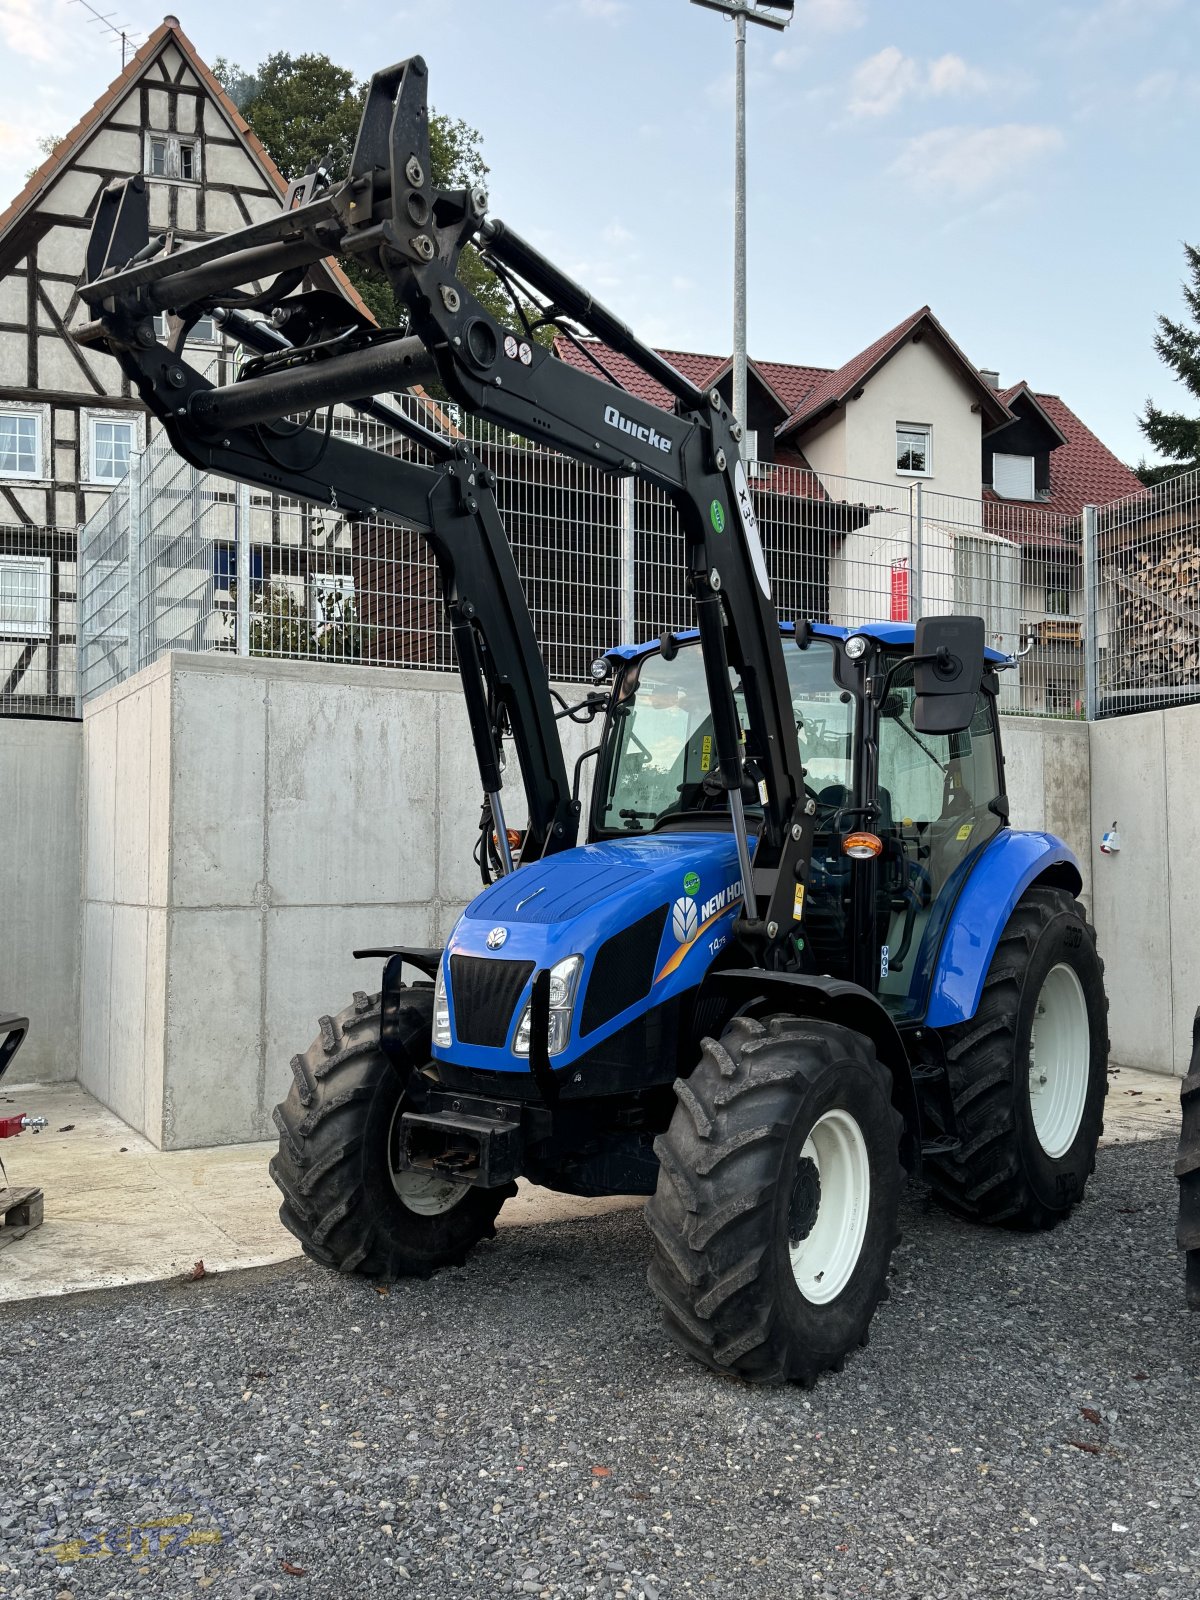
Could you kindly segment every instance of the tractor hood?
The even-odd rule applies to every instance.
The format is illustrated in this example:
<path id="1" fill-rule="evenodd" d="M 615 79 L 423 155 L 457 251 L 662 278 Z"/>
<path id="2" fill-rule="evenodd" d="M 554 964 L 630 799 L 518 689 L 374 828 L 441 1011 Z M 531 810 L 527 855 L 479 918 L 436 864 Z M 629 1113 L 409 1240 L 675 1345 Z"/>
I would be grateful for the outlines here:
<path id="1" fill-rule="evenodd" d="M 482 892 L 459 920 L 442 961 L 450 1009 L 451 1044 L 433 1049 L 435 1056 L 490 1070 L 527 1071 L 529 1059 L 513 1052 L 513 1039 L 538 971 L 575 956 L 582 957 L 567 1044 L 551 1056 L 552 1066 L 562 1068 L 640 1014 L 699 982 L 716 953 L 727 941 L 742 895 L 734 838 L 724 831 L 637 837 L 582 846 L 523 867 Z"/>

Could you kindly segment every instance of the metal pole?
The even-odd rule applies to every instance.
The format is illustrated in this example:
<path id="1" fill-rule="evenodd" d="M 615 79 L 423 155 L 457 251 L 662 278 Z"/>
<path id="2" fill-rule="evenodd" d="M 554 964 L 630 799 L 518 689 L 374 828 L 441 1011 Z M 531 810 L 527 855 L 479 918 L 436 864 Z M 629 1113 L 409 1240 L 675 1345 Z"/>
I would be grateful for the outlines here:
<path id="1" fill-rule="evenodd" d="M 745 117 L 745 61 L 746 17 L 743 10 L 735 15 L 735 170 L 734 251 L 733 410 L 735 417 L 746 427 L 747 372 L 746 285 L 746 140 Z"/>
<path id="2" fill-rule="evenodd" d="M 1091 504 L 1083 507 L 1082 520 L 1084 659 L 1084 714 L 1088 721 L 1096 720 L 1098 713 L 1098 633 L 1097 536 L 1097 508 Z"/>
<path id="3" fill-rule="evenodd" d="M 625 643 L 634 643 L 636 628 L 636 502 L 637 486 L 636 479 L 631 476 L 622 480 L 620 490 L 620 562 L 619 621 L 618 638 Z"/>
<path id="4" fill-rule="evenodd" d="M 143 517 L 144 513 L 142 475 L 143 453 L 131 452 L 127 483 L 128 502 L 127 521 L 127 633 L 128 677 L 137 672 L 141 664 L 141 640 L 143 621 L 142 576 Z"/>
<path id="5" fill-rule="evenodd" d="M 248 658 L 250 651 L 251 577 L 250 540 L 250 491 L 248 483 L 239 483 L 236 490 L 235 513 L 236 567 L 236 654 Z"/>
<path id="6" fill-rule="evenodd" d="M 922 614 L 923 602 L 923 484 L 919 482 L 915 486 L 915 512 L 911 512 L 914 522 L 915 570 L 913 574 L 913 594 L 911 606 L 913 622 L 919 620 Z"/>

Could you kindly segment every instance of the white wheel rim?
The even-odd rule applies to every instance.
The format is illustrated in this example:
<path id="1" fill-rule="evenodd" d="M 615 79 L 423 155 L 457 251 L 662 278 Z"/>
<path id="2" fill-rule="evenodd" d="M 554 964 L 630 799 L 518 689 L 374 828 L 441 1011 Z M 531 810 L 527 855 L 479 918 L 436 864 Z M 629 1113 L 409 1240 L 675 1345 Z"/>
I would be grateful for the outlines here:
<path id="1" fill-rule="evenodd" d="M 1040 992 L 1031 1029 L 1029 1052 L 1029 1094 L 1035 1132 L 1042 1148 L 1051 1159 L 1061 1158 L 1072 1146 L 1080 1128 L 1086 1102 L 1090 1072 L 1090 1028 L 1085 996 L 1078 976 L 1072 967 L 1061 962 L 1049 971 Z"/>
<path id="2" fill-rule="evenodd" d="M 815 1216 L 795 1217 L 794 1204 L 789 1217 L 789 1236 L 795 1223 L 806 1230 L 802 1238 L 789 1238 L 790 1263 L 797 1286 L 805 1299 L 814 1304 L 829 1304 L 844 1290 L 858 1263 L 867 1228 L 870 1196 L 870 1166 L 866 1143 L 857 1121 L 846 1111 L 839 1109 L 826 1112 L 814 1125 L 802 1149 L 796 1183 L 811 1182 L 812 1173 L 803 1174 L 803 1163 L 810 1162 L 820 1187 Z"/>
<path id="3" fill-rule="evenodd" d="M 398 1122 L 404 1111 L 401 1103 L 394 1114 L 388 1142 L 388 1164 L 393 1187 L 404 1206 L 417 1215 L 429 1217 L 445 1214 L 464 1199 L 471 1185 L 454 1182 L 438 1174 L 411 1168 L 398 1169 Z"/>

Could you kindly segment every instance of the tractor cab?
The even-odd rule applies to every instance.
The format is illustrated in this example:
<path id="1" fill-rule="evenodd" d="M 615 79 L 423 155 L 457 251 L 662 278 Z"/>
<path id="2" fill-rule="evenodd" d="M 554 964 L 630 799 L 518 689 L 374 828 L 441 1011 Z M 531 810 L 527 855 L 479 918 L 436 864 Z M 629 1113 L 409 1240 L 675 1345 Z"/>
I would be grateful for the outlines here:
<path id="1" fill-rule="evenodd" d="M 897 1020 L 919 1020 L 926 1008 L 936 951 L 956 894 L 985 846 L 1005 824 L 1007 815 L 997 717 L 995 669 L 1006 659 L 991 649 L 965 726 L 949 733 L 919 730 L 913 625 L 882 623 L 851 629 L 820 624 L 782 629 L 791 702 L 805 773 L 805 797 L 815 822 L 812 868 L 792 938 L 800 970 L 846 979 L 874 991 Z M 684 632 L 655 645 L 617 649 L 607 658 L 615 677 L 592 802 L 590 838 L 615 841 L 728 827 L 728 795 L 714 781 L 713 730 L 698 635 Z M 762 813 L 752 776 L 742 794 L 748 821 L 756 833 Z M 744 701 L 736 673 L 731 673 L 743 727 Z"/>

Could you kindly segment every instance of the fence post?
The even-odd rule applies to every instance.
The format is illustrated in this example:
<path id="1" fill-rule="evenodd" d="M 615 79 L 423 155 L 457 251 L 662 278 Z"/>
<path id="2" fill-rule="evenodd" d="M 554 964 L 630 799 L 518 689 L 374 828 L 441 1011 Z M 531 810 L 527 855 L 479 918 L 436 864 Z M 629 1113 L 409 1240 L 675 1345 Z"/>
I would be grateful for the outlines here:
<path id="1" fill-rule="evenodd" d="M 250 653 L 251 574 L 250 525 L 250 490 L 248 484 L 239 482 L 236 487 L 235 509 L 236 597 L 235 648 L 239 656 L 248 657 Z"/>
<path id="2" fill-rule="evenodd" d="M 1098 712 L 1098 610 L 1097 539 L 1097 508 L 1093 505 L 1085 505 L 1082 514 L 1084 672 L 1084 704 L 1085 716 L 1088 721 L 1096 720 Z"/>
<path id="3" fill-rule="evenodd" d="M 127 584 L 128 604 L 127 633 L 128 675 L 132 677 L 141 667 L 143 616 L 143 515 L 143 452 L 131 452 L 127 477 L 128 493 L 127 526 Z"/>
<path id="4" fill-rule="evenodd" d="M 636 510 L 637 480 L 632 475 L 620 480 L 620 542 L 619 639 L 621 643 L 633 643 L 636 626 Z"/>
<path id="5" fill-rule="evenodd" d="M 914 487 L 915 512 L 910 500 L 910 517 L 913 525 L 912 530 L 914 557 L 912 580 L 912 597 L 910 608 L 914 623 L 921 618 L 923 605 L 923 484 L 919 481 Z"/>

